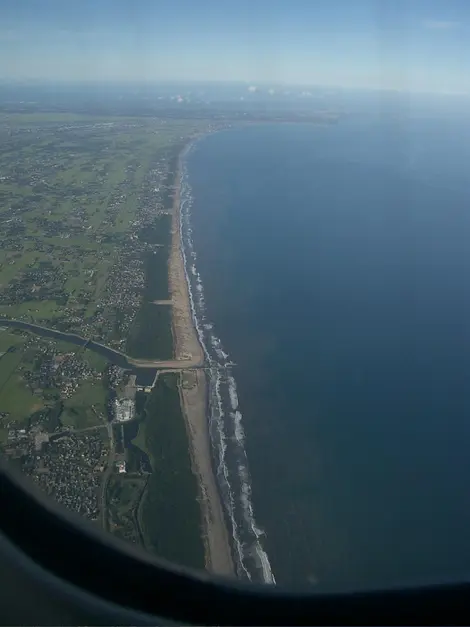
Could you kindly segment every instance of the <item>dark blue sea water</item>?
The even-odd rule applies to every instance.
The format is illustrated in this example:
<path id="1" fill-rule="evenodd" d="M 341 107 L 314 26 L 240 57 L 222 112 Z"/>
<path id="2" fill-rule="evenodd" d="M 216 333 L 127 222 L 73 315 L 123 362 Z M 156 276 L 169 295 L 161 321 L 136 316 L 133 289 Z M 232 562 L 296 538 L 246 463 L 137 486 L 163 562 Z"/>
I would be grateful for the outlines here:
<path id="1" fill-rule="evenodd" d="M 278 584 L 316 583 L 318 589 L 391 585 L 399 583 L 469 578 L 470 570 L 470 129 L 464 117 L 450 119 L 444 111 L 426 115 L 401 109 L 396 114 L 373 108 L 367 115 L 347 115 L 337 126 L 265 125 L 219 132 L 200 141 L 187 157 L 192 237 L 192 278 L 196 276 L 203 299 L 205 331 L 220 340 L 219 346 L 235 363 L 223 378 L 223 358 L 218 360 L 219 383 L 235 381 L 238 398 L 231 410 L 226 388 L 223 404 L 226 475 L 215 452 L 222 489 L 231 499 L 247 570 L 258 579 L 260 562 L 251 538 L 242 530 L 248 509 L 237 510 L 244 487 L 234 479 L 240 463 L 253 492 L 248 494 L 259 538 Z M 245 462 L 235 432 L 237 420 L 244 430 Z"/>

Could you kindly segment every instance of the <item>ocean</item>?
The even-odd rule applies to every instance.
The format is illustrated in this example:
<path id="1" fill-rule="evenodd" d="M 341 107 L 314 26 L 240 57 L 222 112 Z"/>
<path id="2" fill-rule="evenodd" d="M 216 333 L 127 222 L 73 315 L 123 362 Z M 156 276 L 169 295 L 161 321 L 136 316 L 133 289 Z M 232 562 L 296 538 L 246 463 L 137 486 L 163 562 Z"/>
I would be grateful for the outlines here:
<path id="1" fill-rule="evenodd" d="M 257 581 L 324 591 L 467 579 L 470 573 L 470 205 L 468 174 L 470 162 L 470 126 L 465 115 L 434 108 L 359 106 L 336 125 L 269 124 L 224 130 L 199 140 L 187 153 L 182 178 L 182 233 L 194 313 L 210 371 L 210 426 L 217 477 L 225 506 L 239 576 Z"/>

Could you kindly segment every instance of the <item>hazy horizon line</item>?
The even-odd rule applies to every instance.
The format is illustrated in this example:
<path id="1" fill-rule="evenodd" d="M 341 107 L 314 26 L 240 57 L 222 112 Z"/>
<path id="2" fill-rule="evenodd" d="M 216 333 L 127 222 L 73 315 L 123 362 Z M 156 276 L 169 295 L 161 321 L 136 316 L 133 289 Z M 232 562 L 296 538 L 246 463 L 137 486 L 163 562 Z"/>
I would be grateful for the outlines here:
<path id="1" fill-rule="evenodd" d="M 89 86 L 117 86 L 122 87 L 133 86 L 157 87 L 161 85 L 171 85 L 180 86 L 189 85 L 234 86 L 253 87 L 257 89 L 272 88 L 287 90 L 292 89 L 359 92 L 390 92 L 398 94 L 402 94 L 448 96 L 470 96 L 470 92 L 462 91 L 436 91 L 420 88 L 397 88 L 389 86 L 373 85 L 364 86 L 338 85 L 302 82 L 278 82 L 261 79 L 256 81 L 237 79 L 191 79 L 167 78 L 157 79 L 131 78 L 117 79 L 113 78 L 67 79 L 60 77 L 55 78 L 45 77 L 38 78 L 34 77 L 21 78 L 5 77 L 0 76 L 0 85 L 26 85 Z"/>

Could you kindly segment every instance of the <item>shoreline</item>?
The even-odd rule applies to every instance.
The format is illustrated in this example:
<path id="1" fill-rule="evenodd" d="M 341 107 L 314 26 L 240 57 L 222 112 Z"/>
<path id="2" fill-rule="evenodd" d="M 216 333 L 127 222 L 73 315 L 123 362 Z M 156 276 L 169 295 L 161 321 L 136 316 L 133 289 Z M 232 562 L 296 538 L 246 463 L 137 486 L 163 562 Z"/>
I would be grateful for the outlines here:
<path id="1" fill-rule="evenodd" d="M 186 422 L 192 463 L 198 479 L 201 514 L 205 552 L 206 569 L 216 574 L 234 576 L 235 572 L 222 504 L 212 466 L 211 444 L 207 419 L 207 382 L 203 368 L 180 376 L 179 392 L 182 412 Z M 184 363 L 189 361 L 195 366 L 203 367 L 205 359 L 204 352 L 198 338 L 192 315 L 180 233 L 180 182 L 183 158 L 188 146 L 197 138 L 193 137 L 181 150 L 175 175 L 175 191 L 172 212 L 172 238 L 169 262 L 169 286 L 172 304 L 172 329 L 174 342 L 175 360 Z"/>

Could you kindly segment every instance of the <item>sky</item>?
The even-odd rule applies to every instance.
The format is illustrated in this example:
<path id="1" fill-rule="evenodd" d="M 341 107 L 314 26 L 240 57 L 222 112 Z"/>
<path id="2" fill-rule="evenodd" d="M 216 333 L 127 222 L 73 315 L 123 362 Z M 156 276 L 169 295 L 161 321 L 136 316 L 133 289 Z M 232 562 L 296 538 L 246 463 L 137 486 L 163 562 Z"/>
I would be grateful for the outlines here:
<path id="1" fill-rule="evenodd" d="M 183 80 L 246 81 L 250 83 L 294 84 L 358 88 L 391 89 L 443 93 L 470 93 L 470 0 L 245 0 L 232 1 L 222 0 L 0 0 L 0 79 L 70 81 L 142 81 Z"/>

